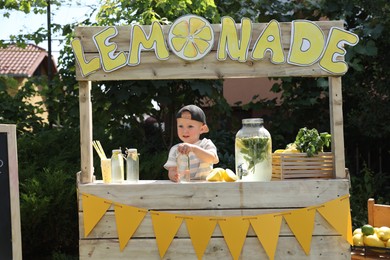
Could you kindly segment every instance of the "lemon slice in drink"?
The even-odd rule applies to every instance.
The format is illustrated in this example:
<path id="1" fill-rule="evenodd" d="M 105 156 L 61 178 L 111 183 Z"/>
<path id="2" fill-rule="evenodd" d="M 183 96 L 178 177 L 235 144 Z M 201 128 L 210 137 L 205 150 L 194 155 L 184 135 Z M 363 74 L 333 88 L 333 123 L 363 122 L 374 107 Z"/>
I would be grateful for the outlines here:
<path id="1" fill-rule="evenodd" d="M 204 18 L 199 16 L 193 15 L 186 15 L 179 18 L 174 22 L 170 28 L 168 35 L 168 43 L 172 51 L 179 57 L 185 60 L 193 61 L 198 60 L 202 58 L 209 53 L 213 46 L 214 42 L 214 35 L 213 30 L 209 22 Z"/>

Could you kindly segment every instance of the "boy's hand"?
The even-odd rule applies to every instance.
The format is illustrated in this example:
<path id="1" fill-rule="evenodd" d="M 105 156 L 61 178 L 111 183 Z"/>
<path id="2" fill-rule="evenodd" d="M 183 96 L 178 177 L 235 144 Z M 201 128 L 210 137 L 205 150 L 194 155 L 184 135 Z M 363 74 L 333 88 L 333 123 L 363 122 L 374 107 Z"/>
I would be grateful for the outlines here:
<path id="1" fill-rule="evenodd" d="M 191 144 L 186 143 L 183 143 L 179 144 L 179 145 L 177 149 L 179 153 L 185 154 L 189 155 L 188 154 L 193 151 L 193 145 Z"/>
<path id="2" fill-rule="evenodd" d="M 170 180 L 174 182 L 178 182 L 180 179 L 179 173 L 177 172 L 177 168 L 175 167 L 173 167 L 169 169 L 168 176 Z"/>

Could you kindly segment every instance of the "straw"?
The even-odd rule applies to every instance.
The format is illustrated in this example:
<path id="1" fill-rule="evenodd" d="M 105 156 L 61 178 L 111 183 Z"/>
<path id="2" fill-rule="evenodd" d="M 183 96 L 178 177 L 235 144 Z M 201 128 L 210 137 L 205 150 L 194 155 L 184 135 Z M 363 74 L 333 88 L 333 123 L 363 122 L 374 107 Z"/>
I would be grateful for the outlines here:
<path id="1" fill-rule="evenodd" d="M 95 149 L 101 160 L 102 159 L 107 159 L 106 155 L 103 148 L 102 147 L 101 143 L 99 142 L 101 141 L 93 141 L 93 146 Z"/>
<path id="2" fill-rule="evenodd" d="M 106 155 L 102 146 L 100 142 L 101 141 L 97 141 L 97 143 L 101 151 L 104 158 L 105 159 L 107 159 Z"/>

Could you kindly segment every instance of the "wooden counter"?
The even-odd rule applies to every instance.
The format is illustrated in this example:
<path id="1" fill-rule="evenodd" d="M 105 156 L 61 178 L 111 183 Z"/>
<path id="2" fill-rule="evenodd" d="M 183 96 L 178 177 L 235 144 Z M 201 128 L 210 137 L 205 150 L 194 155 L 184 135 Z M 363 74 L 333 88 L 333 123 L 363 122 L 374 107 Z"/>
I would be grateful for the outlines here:
<path id="1" fill-rule="evenodd" d="M 150 214 L 147 214 L 135 233 L 123 251 L 120 251 L 113 207 L 109 209 L 87 238 L 84 238 L 84 231 L 82 194 L 89 194 L 115 202 L 131 206 L 177 214 L 209 216 L 247 216 L 278 212 L 312 206 L 327 202 L 349 193 L 349 181 L 344 179 L 332 179 L 330 180 L 297 180 L 262 182 L 244 182 L 224 183 L 196 182 L 179 184 L 168 181 L 142 181 L 138 183 L 106 184 L 99 183 L 79 184 L 79 205 L 80 259 L 160 259 L 159 253 L 154 234 Z M 320 214 L 316 213 L 310 255 L 306 255 L 284 220 L 282 222 L 275 259 L 351 259 L 350 244 L 334 230 Z M 182 224 L 163 259 L 197 259 L 186 226 Z M 217 225 L 206 250 L 203 259 L 233 259 L 218 225 Z M 252 228 L 250 226 L 245 242 L 240 259 L 268 259 L 267 255 L 261 245 Z"/>

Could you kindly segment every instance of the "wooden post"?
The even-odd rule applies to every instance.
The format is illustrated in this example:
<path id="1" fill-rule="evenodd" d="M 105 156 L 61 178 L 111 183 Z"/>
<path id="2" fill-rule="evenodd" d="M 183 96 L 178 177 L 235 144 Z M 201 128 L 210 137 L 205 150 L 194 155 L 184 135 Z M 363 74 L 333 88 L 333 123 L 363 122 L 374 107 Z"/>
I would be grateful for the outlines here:
<path id="1" fill-rule="evenodd" d="M 375 200 L 373 198 L 369 198 L 367 203 L 368 219 L 368 224 L 374 226 L 374 208 Z"/>
<path id="2" fill-rule="evenodd" d="M 341 77 L 329 77 L 329 92 L 330 114 L 330 123 L 332 139 L 332 150 L 334 154 L 334 162 L 335 178 L 346 178 L 345 164 L 344 145 L 343 123 L 342 98 L 342 90 Z"/>
<path id="3" fill-rule="evenodd" d="M 79 97 L 80 119 L 80 138 L 81 160 L 81 174 L 80 183 L 91 183 L 93 179 L 93 159 L 92 140 L 93 136 L 92 125 L 92 114 L 91 91 L 91 81 L 79 81 Z"/>
<path id="4" fill-rule="evenodd" d="M 17 146 L 16 125 L 12 125 L 0 124 L 0 206 L 1 213 L 0 218 L 1 227 L 0 244 L 0 259 L 5 259 L 22 260 L 22 242 L 21 237 L 19 191 L 18 166 Z"/>

